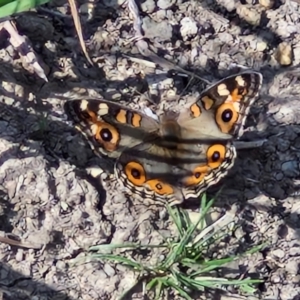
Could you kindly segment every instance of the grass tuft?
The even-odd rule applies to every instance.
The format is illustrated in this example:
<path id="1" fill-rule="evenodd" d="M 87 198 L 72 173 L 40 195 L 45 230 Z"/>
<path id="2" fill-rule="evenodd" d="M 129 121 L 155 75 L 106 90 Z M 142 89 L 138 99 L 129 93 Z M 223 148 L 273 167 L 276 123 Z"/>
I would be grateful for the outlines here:
<path id="1" fill-rule="evenodd" d="M 51 0 L 4 0 L 0 0 L 0 18 L 1 18 L 13 15 L 13 14 L 22 12 L 27 11 L 38 6 L 46 3 L 50 1 Z"/>
<path id="2" fill-rule="evenodd" d="M 138 273 L 136 284 L 123 293 L 120 299 L 123 299 L 137 284 L 141 283 L 145 284 L 146 291 L 153 290 L 156 299 L 161 299 L 164 289 L 172 289 L 185 299 L 192 300 L 192 294 L 195 292 L 203 292 L 207 289 L 218 289 L 225 290 L 226 286 L 234 286 L 239 294 L 254 294 L 257 290 L 254 285 L 263 282 L 262 280 L 249 278 L 235 279 L 231 279 L 219 277 L 215 274 L 229 263 L 246 255 L 252 254 L 262 249 L 266 245 L 260 245 L 252 248 L 246 252 L 240 255 L 236 255 L 215 259 L 209 258 L 208 249 L 215 245 L 220 239 L 224 237 L 224 228 L 220 229 L 221 234 L 214 232 L 215 234 L 197 235 L 198 231 L 203 231 L 205 224 L 205 217 L 213 203 L 213 200 L 206 202 L 206 196 L 203 196 L 201 202 L 201 213 L 197 222 L 193 225 L 186 212 L 177 208 L 166 207 L 178 231 L 178 238 L 167 240 L 161 245 L 143 245 L 135 243 L 101 245 L 90 248 L 91 253 L 85 258 L 89 260 L 111 261 L 121 264 L 133 270 Z M 120 248 L 132 251 L 153 248 L 163 248 L 167 254 L 163 260 L 152 266 L 121 255 L 104 253 Z"/>

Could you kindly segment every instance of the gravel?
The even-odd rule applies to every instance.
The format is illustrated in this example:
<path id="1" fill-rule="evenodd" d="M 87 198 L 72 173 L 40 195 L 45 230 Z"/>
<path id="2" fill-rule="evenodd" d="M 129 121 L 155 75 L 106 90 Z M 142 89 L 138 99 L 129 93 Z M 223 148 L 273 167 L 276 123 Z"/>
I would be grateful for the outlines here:
<path id="1" fill-rule="evenodd" d="M 181 104 L 189 100 L 206 85 L 199 81 L 186 91 L 186 78 L 168 75 L 169 68 L 162 64 L 144 63 L 149 57 L 140 55 L 141 45 L 134 38 L 133 17 L 124 1 L 101 1 L 95 5 L 89 18 L 89 8 L 81 1 L 83 32 L 94 67 L 89 66 L 80 49 L 67 4 L 56 0 L 57 7 L 48 5 L 48 13 L 41 11 L 21 14 L 16 20 L 17 26 L 28 39 L 45 69 L 49 82 L 45 82 L 26 70 L 17 51 L 8 42 L 2 42 L 0 52 L 0 151 L 0 182 L 1 206 L 0 251 L 1 267 L 0 278 L 2 299 L 116 299 L 136 281 L 136 274 L 119 265 L 96 262 L 72 266 L 74 260 L 82 258 L 90 246 L 108 243 L 136 242 L 158 244 L 162 242 L 161 232 L 167 237 L 175 234 L 168 216 L 159 208 L 141 203 L 125 196 L 114 179 L 92 179 L 86 168 L 100 167 L 108 172 L 112 170 L 112 163 L 106 159 L 96 158 L 82 137 L 67 120 L 62 108 L 65 100 L 83 96 L 104 97 L 141 110 L 148 106 L 159 114 L 166 108 L 176 108 L 179 94 Z M 260 98 L 254 106 L 248 119 L 244 140 L 266 139 L 265 143 L 258 148 L 239 151 L 235 166 L 221 182 L 209 190 L 209 195 L 214 196 L 222 189 L 216 200 L 216 209 L 222 211 L 237 205 L 235 216 L 241 225 L 223 249 L 234 249 L 238 243 L 244 249 L 256 243 L 268 242 L 267 248 L 232 265 L 230 276 L 245 276 L 244 270 L 264 279 L 264 284 L 260 285 L 255 299 L 274 299 L 291 300 L 300 297 L 299 277 L 300 255 L 300 188 L 300 140 L 299 112 L 300 86 L 299 75 L 300 51 L 300 5 L 295 1 L 259 1 L 255 3 L 224 0 L 202 2 L 174 0 L 146 0 L 140 3 L 139 12 L 147 44 L 153 53 L 197 74 L 211 82 L 235 72 L 234 64 L 260 71 L 265 78 Z M 163 254 L 154 250 L 151 255 L 137 254 L 135 258 L 151 262 Z M 128 299 L 143 299 L 142 291 L 134 290 Z M 194 299 L 214 299 L 212 294 L 203 294 Z M 187 203 L 184 208 L 191 214 L 196 211 Z M 233 299 L 225 295 L 219 295 L 220 299 Z"/>

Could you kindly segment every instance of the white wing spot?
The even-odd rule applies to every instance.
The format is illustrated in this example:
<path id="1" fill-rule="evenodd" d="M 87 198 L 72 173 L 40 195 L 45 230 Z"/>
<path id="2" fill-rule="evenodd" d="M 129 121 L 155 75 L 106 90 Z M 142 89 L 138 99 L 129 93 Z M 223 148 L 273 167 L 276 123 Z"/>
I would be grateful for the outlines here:
<path id="1" fill-rule="evenodd" d="M 226 96 L 230 94 L 229 90 L 228 90 L 226 85 L 224 84 L 220 84 L 219 86 L 218 84 L 217 90 L 219 95 L 222 96 Z"/>
<path id="2" fill-rule="evenodd" d="M 88 101 L 86 100 L 82 100 L 80 104 L 80 107 L 81 111 L 82 111 L 86 110 L 88 105 Z"/>
<path id="3" fill-rule="evenodd" d="M 238 84 L 240 86 L 244 87 L 245 86 L 245 82 L 243 78 L 241 77 L 243 76 L 237 76 L 235 79 L 235 80 Z"/>
<path id="4" fill-rule="evenodd" d="M 109 109 L 107 104 L 103 103 L 102 102 L 99 106 L 99 113 L 100 115 L 104 115 L 108 114 Z"/>

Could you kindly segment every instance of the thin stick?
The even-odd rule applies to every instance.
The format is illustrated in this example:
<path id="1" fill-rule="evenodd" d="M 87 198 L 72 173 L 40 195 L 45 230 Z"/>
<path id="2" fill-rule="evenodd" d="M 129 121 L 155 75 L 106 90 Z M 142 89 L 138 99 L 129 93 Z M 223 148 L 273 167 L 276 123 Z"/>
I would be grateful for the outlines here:
<path id="1" fill-rule="evenodd" d="M 0 236 L 0 243 L 3 243 L 15 246 L 20 247 L 31 249 L 35 249 L 38 250 L 42 249 L 44 245 L 39 243 L 26 242 L 21 240 L 20 241 L 13 239 L 10 238 L 6 236 Z"/>
<path id="2" fill-rule="evenodd" d="M 234 141 L 233 143 L 236 148 L 236 149 L 240 150 L 243 149 L 258 148 L 262 146 L 267 140 L 265 139 L 261 139 L 263 140 L 251 141 Z"/>

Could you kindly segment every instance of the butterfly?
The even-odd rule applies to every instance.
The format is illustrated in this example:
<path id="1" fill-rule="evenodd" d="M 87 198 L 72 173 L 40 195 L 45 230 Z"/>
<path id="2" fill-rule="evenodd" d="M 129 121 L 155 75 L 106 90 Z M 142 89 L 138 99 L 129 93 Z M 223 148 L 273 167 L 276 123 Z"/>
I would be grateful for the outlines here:
<path id="1" fill-rule="evenodd" d="M 182 203 L 186 199 L 197 197 L 226 175 L 234 163 L 236 152 L 233 141 L 241 136 L 246 118 L 251 106 L 258 97 L 263 78 L 260 73 L 253 71 L 245 71 L 238 74 L 230 76 L 214 84 L 202 92 L 196 102 L 188 104 L 188 106 L 180 108 L 178 114 L 170 111 L 161 115 L 158 120 L 138 111 L 111 101 L 92 99 L 71 100 L 66 102 L 64 107 L 66 112 L 77 128 L 84 134 L 95 153 L 101 157 L 106 156 L 115 160 L 114 167 L 115 176 L 129 194 L 134 195 L 143 200 L 151 200 L 166 203 L 173 205 Z"/>

